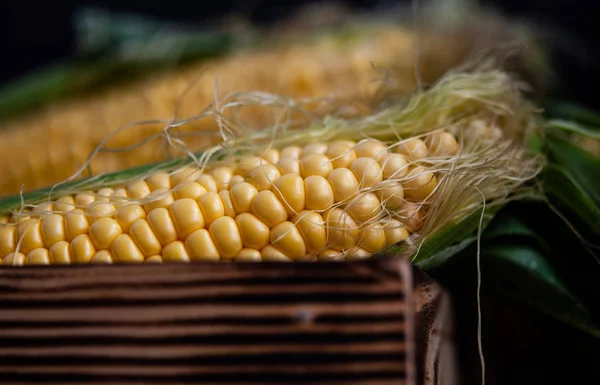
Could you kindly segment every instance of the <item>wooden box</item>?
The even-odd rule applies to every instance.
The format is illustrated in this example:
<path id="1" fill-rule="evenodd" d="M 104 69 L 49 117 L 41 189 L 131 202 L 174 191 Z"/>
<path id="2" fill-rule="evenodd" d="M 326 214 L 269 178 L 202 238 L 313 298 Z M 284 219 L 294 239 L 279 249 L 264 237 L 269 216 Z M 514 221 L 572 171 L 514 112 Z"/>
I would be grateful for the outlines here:
<path id="1" fill-rule="evenodd" d="M 450 300 L 441 288 L 405 261 L 387 258 L 345 263 L 252 264 L 232 263 L 211 264 L 18 267 L 0 269 L 0 383 L 21 384 L 225 384 L 230 385 L 285 384 L 397 385 L 436 384 L 453 385 L 456 381 Z"/>

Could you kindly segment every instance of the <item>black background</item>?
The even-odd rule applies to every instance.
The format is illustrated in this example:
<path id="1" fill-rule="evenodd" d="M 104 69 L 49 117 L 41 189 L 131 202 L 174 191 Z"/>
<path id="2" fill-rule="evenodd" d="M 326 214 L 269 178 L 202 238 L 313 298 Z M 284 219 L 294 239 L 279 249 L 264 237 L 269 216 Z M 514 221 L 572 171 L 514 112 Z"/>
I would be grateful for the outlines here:
<path id="1" fill-rule="evenodd" d="M 198 1 L 161 0 L 157 1 L 102 1 L 80 0 L 37 2 L 6 0 L 0 2 L 0 31 L 2 50 L 0 65 L 0 84 L 73 54 L 74 49 L 73 12 L 82 5 L 94 5 L 117 11 L 125 11 L 157 16 L 163 19 L 201 23 L 216 20 L 231 12 L 236 12 L 257 22 L 269 23 L 292 14 L 296 8 L 309 1 L 236 0 Z M 596 351 L 588 336 L 572 330 L 540 314 L 510 302 L 486 297 L 484 286 L 483 309 L 484 325 L 487 325 L 483 342 L 488 360 L 487 384 L 512 384 L 599 383 L 600 346 Z M 556 92 L 556 96 L 600 109 L 600 45 L 597 40 L 600 21 L 600 1 L 554 0 L 488 0 L 482 2 L 509 16 L 541 24 L 554 37 L 558 54 L 552 64 L 562 85 Z M 478 356 L 475 349 L 475 300 L 473 293 L 474 282 L 468 281 L 455 284 L 459 331 L 458 338 L 467 375 L 464 383 L 480 384 Z M 358 9 L 386 2 L 352 1 L 347 3 Z"/>
<path id="2" fill-rule="evenodd" d="M 35 2 L 12 0 L 3 0 L 0 4 L 0 33 L 2 44 L 2 55 L 0 77 L 0 84 L 14 77 L 43 66 L 50 62 L 67 56 L 73 52 L 73 33 L 71 21 L 74 10 L 83 5 L 94 5 L 117 11 L 127 11 L 156 16 L 169 20 L 177 20 L 202 23 L 208 20 L 218 19 L 227 13 L 236 12 L 258 22 L 270 22 L 293 13 L 297 7 L 310 1 L 237 0 L 200 1 L 164 0 L 157 1 L 127 0 L 114 1 L 72 0 L 44 1 Z M 559 49 L 554 65 L 563 85 L 558 95 L 594 107 L 600 107 L 597 94 L 600 83 L 600 60 L 598 38 L 598 25 L 600 21 L 600 1 L 562 0 L 482 0 L 481 3 L 492 6 L 506 15 L 543 24 L 546 31 L 553 34 Z M 397 3 L 389 0 L 379 1 L 354 0 L 344 2 L 358 9 Z"/>

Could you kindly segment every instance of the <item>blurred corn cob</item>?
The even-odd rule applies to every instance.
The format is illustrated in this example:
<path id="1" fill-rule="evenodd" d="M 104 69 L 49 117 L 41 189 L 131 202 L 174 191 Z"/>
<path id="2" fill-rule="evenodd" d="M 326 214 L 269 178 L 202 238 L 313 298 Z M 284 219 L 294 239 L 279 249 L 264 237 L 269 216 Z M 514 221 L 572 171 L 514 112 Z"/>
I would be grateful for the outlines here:
<path id="1" fill-rule="evenodd" d="M 215 77 L 219 78 L 219 97 L 233 91 L 240 92 L 258 90 L 296 98 L 337 96 L 355 101 L 353 113 L 367 113 L 381 95 L 405 95 L 414 90 L 417 84 L 414 67 L 417 62 L 417 39 L 419 50 L 420 77 L 425 84 L 433 82 L 448 70 L 461 63 L 480 47 L 514 39 L 512 32 L 506 32 L 502 23 L 490 23 L 483 28 L 480 23 L 468 23 L 458 28 L 416 33 L 393 24 L 372 23 L 357 30 L 349 37 L 341 33 L 327 34 L 309 42 L 292 41 L 264 49 L 237 53 L 229 57 L 200 62 L 174 72 L 146 77 L 132 83 L 115 86 L 94 94 L 52 104 L 0 125 L 0 167 L 6 170 L 0 182 L 0 195 L 18 193 L 22 186 L 27 191 L 55 183 L 71 176 L 109 133 L 130 122 L 163 119 L 160 123 L 139 125 L 120 132 L 103 145 L 106 149 L 125 148 L 136 145 L 153 136 L 161 133 L 167 123 L 176 115 L 178 119 L 194 116 L 215 101 Z M 90 169 L 95 174 L 114 171 L 161 160 L 171 156 L 181 156 L 183 152 L 174 151 L 161 136 L 127 152 L 101 152 L 90 162 Z M 176 135 L 194 134 L 184 140 L 192 151 L 201 145 L 221 140 L 218 135 L 198 135 L 199 131 L 216 133 L 218 126 L 215 120 L 204 120 L 183 125 L 170 133 Z M 260 127 L 275 121 L 262 106 L 244 107 L 240 116 L 245 125 Z M 382 83 L 383 72 L 372 69 L 373 65 L 386 70 L 396 83 Z M 332 113 L 334 105 L 318 110 L 320 114 Z M 313 104 L 305 108 L 313 108 L 318 104 Z"/>

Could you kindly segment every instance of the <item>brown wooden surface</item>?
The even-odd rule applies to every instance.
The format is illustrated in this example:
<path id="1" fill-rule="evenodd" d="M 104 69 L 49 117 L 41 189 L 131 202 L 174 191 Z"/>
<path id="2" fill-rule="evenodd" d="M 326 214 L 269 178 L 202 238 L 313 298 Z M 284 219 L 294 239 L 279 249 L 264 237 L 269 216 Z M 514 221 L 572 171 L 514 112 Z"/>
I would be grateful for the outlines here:
<path id="1" fill-rule="evenodd" d="M 439 344 L 431 344 L 441 293 L 431 281 L 419 274 L 413 281 L 413 269 L 406 262 L 385 260 L 345 263 L 263 264 L 202 264 L 135 266 L 93 266 L 0 268 L 0 383 L 86 384 L 341 384 L 366 385 L 434 383 Z"/>

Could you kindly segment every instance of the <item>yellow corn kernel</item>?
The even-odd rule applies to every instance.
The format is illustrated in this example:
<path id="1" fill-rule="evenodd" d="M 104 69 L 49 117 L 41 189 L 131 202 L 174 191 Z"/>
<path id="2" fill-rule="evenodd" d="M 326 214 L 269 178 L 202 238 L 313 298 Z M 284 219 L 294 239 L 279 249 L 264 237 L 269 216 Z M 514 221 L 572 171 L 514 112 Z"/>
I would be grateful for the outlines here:
<path id="1" fill-rule="evenodd" d="M 77 194 L 74 199 L 76 205 L 81 208 L 83 207 L 87 207 L 96 200 L 95 196 L 90 192 L 83 192 L 78 194 Z"/>
<path id="2" fill-rule="evenodd" d="M 15 226 L 4 226 L 0 225 L 0 258 L 4 257 L 10 253 L 15 251 L 17 240 L 17 231 Z"/>
<path id="3" fill-rule="evenodd" d="M 231 187 L 237 184 L 245 182 L 245 178 L 243 176 L 239 175 L 235 174 L 237 175 L 233 175 L 230 182 L 230 187 Z"/>
<path id="4" fill-rule="evenodd" d="M 359 233 L 358 226 L 349 214 L 343 210 L 338 208 L 334 208 L 325 212 L 324 218 L 327 229 L 327 245 L 331 248 L 342 250 L 347 250 L 353 247 L 356 243 Z"/>
<path id="5" fill-rule="evenodd" d="M 382 172 L 381 167 L 377 161 L 372 158 L 360 157 L 351 163 L 350 168 L 355 175 L 358 181 L 360 186 L 365 187 L 371 187 L 377 184 L 382 181 Z"/>
<path id="6" fill-rule="evenodd" d="M 382 250 L 386 245 L 386 237 L 384 227 L 379 223 L 371 223 L 362 228 L 361 228 L 357 246 L 365 250 L 370 253 L 375 253 Z"/>
<path id="7" fill-rule="evenodd" d="M 163 259 L 162 256 L 158 255 L 156 255 L 146 258 L 144 262 L 146 263 L 155 264 L 159 264 L 163 263 Z"/>
<path id="8" fill-rule="evenodd" d="M 217 184 L 213 176 L 206 174 L 202 174 L 195 180 L 208 192 L 217 192 L 218 190 Z"/>
<path id="9" fill-rule="evenodd" d="M 231 198 L 235 212 L 239 214 L 248 212 L 251 210 L 251 206 L 254 199 L 258 193 L 258 190 L 252 184 L 245 182 L 241 182 L 241 183 L 233 185 L 231 189 Z"/>
<path id="10" fill-rule="evenodd" d="M 397 154 L 389 154 L 380 158 L 379 162 L 382 168 L 382 175 L 384 179 L 396 179 L 404 177 L 408 172 L 408 164 L 406 160 L 403 155 Z"/>
<path id="11" fill-rule="evenodd" d="M 207 193 L 207 191 L 202 185 L 195 181 L 184 181 L 175 187 L 173 192 L 175 199 L 179 199 L 188 198 L 192 199 L 197 200 L 203 195 Z"/>
<path id="12" fill-rule="evenodd" d="M 221 258 L 219 252 L 209 232 L 205 229 L 199 229 L 190 234 L 185 240 L 185 245 L 189 253 L 190 259 L 193 261 L 217 261 Z"/>
<path id="13" fill-rule="evenodd" d="M 41 224 L 40 220 L 36 219 L 28 219 L 18 224 L 17 229 L 17 240 L 20 244 L 19 252 L 25 255 L 35 248 L 40 248 L 44 246 L 41 233 Z"/>
<path id="14" fill-rule="evenodd" d="M 260 157 L 254 156 L 245 156 L 240 159 L 237 169 L 238 174 L 243 177 L 248 176 L 251 171 L 255 168 L 261 165 L 270 163 L 264 159 Z"/>
<path id="15" fill-rule="evenodd" d="M 45 247 L 48 248 L 52 246 L 56 242 L 65 240 L 65 236 L 64 217 L 58 214 L 53 214 L 46 217 L 42 220 L 41 233 L 42 231 L 42 237 Z"/>
<path id="16" fill-rule="evenodd" d="M 309 253 L 318 253 L 324 249 L 327 241 L 327 231 L 323 217 L 319 213 L 303 210 L 293 217 L 293 221 L 298 229 L 305 242 L 306 248 Z"/>
<path id="17" fill-rule="evenodd" d="M 142 206 L 147 213 L 155 209 L 159 208 L 163 208 L 168 209 L 174 201 L 173 195 L 171 191 L 163 189 L 157 189 L 159 190 L 154 190 L 151 194 L 146 197 L 149 201 Z"/>
<path id="18" fill-rule="evenodd" d="M 345 259 L 345 255 L 338 250 L 331 249 L 327 249 L 322 251 L 317 255 L 317 259 L 320 261 L 327 262 L 335 262 L 344 261 Z"/>
<path id="19" fill-rule="evenodd" d="M 353 148 L 357 158 L 363 157 L 370 158 L 377 160 L 382 158 L 388 154 L 387 146 L 381 142 L 372 139 L 368 139 L 360 142 Z"/>
<path id="20" fill-rule="evenodd" d="M 27 254 L 26 260 L 26 264 L 31 265 L 50 265 L 50 259 L 48 249 L 44 248 L 38 248 L 31 251 Z"/>
<path id="21" fill-rule="evenodd" d="M 410 170 L 404 183 L 404 192 L 407 197 L 417 200 L 424 200 L 431 195 L 437 186 L 437 179 L 435 175 L 421 166 L 417 166 Z"/>
<path id="22" fill-rule="evenodd" d="M 302 153 L 302 148 L 301 148 L 297 146 L 291 146 L 284 148 L 280 153 L 280 158 L 288 157 L 292 158 L 299 159 Z"/>
<path id="23" fill-rule="evenodd" d="M 279 179 L 281 175 L 279 171 L 276 166 L 269 164 L 264 164 L 256 167 L 251 170 L 248 175 L 248 181 L 256 187 L 258 191 L 266 190 L 270 189 L 273 184 Z"/>
<path id="24" fill-rule="evenodd" d="M 129 233 L 132 238 L 145 256 L 148 257 L 155 255 L 159 255 L 162 249 L 162 246 L 158 239 L 152 230 L 149 224 L 146 220 L 140 218 L 132 223 L 130 227 Z"/>
<path id="25" fill-rule="evenodd" d="M 74 209 L 76 204 L 74 198 L 71 196 L 63 196 L 58 199 L 54 204 L 54 210 L 57 212 L 66 212 Z"/>
<path id="26" fill-rule="evenodd" d="M 359 260 L 368 258 L 372 255 L 368 251 L 358 247 L 355 247 L 347 252 L 345 256 L 345 260 L 350 261 L 355 260 Z"/>
<path id="27" fill-rule="evenodd" d="M 354 145 L 352 144 L 341 142 L 337 142 L 330 145 L 325 155 L 331 160 L 332 164 L 335 169 L 342 168 L 348 168 L 357 157 L 357 155 L 353 149 Z"/>
<path id="28" fill-rule="evenodd" d="M 53 211 L 53 203 L 46 202 L 35 206 L 31 211 L 32 216 L 39 219 L 48 215 Z"/>
<path id="29" fill-rule="evenodd" d="M 272 190 L 280 201 L 283 203 L 287 211 L 288 215 L 293 215 L 304 209 L 306 199 L 304 181 L 298 174 L 285 174 L 279 178 L 272 188 Z"/>
<path id="30" fill-rule="evenodd" d="M 209 230 L 211 236 L 214 241 L 219 253 L 222 258 L 232 259 L 243 247 L 241 235 L 235 220 L 232 217 L 222 216 L 211 223 Z"/>
<path id="31" fill-rule="evenodd" d="M 312 143 L 305 145 L 302 149 L 302 156 L 303 156 L 311 154 L 325 154 L 328 148 L 327 144 L 321 143 Z"/>
<path id="32" fill-rule="evenodd" d="M 128 232 L 131 224 L 137 220 L 146 218 L 146 211 L 139 205 L 134 204 L 130 204 L 121 208 L 116 212 L 115 217 L 121 227 L 123 232 Z"/>
<path id="33" fill-rule="evenodd" d="M 421 228 L 423 219 L 421 209 L 417 204 L 410 202 L 405 202 L 400 208 L 397 215 L 399 221 L 403 223 L 409 231 L 417 231 Z"/>
<path id="34" fill-rule="evenodd" d="M 112 218 L 116 210 L 113 204 L 101 201 L 95 201 L 87 207 L 87 216 L 90 223 L 94 223 L 97 220 L 101 218 Z"/>
<path id="35" fill-rule="evenodd" d="M 157 208 L 148 213 L 147 220 L 149 225 L 153 232 L 156 236 L 160 243 L 164 246 L 173 242 L 178 238 L 175 226 L 168 210 L 164 208 Z"/>
<path id="36" fill-rule="evenodd" d="M 261 249 L 268 243 L 270 231 L 269 227 L 254 215 L 249 213 L 242 213 L 237 216 L 235 220 L 239 229 L 243 245 L 248 248 Z"/>
<path id="37" fill-rule="evenodd" d="M 171 182 L 171 186 L 176 186 L 185 181 L 192 181 L 197 179 L 201 174 L 200 170 L 198 170 L 196 166 L 190 165 L 191 166 L 186 166 L 177 170 L 170 175 Z"/>
<path id="38" fill-rule="evenodd" d="M 287 157 L 283 157 L 278 161 L 277 166 L 281 174 L 284 175 L 289 173 L 292 174 L 300 174 L 300 162 L 297 158 Z"/>
<path id="39" fill-rule="evenodd" d="M 348 204 L 346 209 L 352 218 L 358 222 L 362 223 L 374 220 L 378 218 L 382 211 L 381 203 L 375 193 L 361 193 L 352 199 Z"/>
<path id="40" fill-rule="evenodd" d="M 189 262 L 190 258 L 185 246 L 181 241 L 173 241 L 164 247 L 162 253 L 162 257 L 165 262 Z"/>
<path id="41" fill-rule="evenodd" d="M 408 231 L 401 222 L 397 220 L 392 219 L 384 222 L 383 225 L 386 241 L 386 246 L 390 246 L 403 241 L 409 237 Z"/>
<path id="42" fill-rule="evenodd" d="M 121 187 L 122 188 L 117 188 L 114 193 L 112 199 L 113 197 L 113 201 L 119 201 L 121 200 L 116 198 L 127 198 L 128 196 L 127 190 L 125 188 Z"/>
<path id="43" fill-rule="evenodd" d="M 140 263 L 144 261 L 144 256 L 131 237 L 127 234 L 121 234 L 113 241 L 111 250 L 115 260 L 120 263 Z"/>
<path id="44" fill-rule="evenodd" d="M 260 250 L 249 248 L 243 248 L 234 258 L 235 263 L 236 262 L 261 262 L 262 260 L 262 256 Z"/>
<path id="45" fill-rule="evenodd" d="M 304 180 L 305 184 L 306 203 L 305 207 L 310 210 L 325 210 L 331 207 L 334 203 L 334 196 L 332 188 L 328 181 L 324 177 L 313 175 L 308 177 Z"/>
<path id="46" fill-rule="evenodd" d="M 96 201 L 104 202 L 108 202 L 109 201 L 111 196 L 114 194 L 114 190 L 111 188 L 102 188 L 100 189 L 99 189 L 96 195 Z"/>
<path id="47" fill-rule="evenodd" d="M 447 132 L 443 131 L 433 133 L 428 139 L 429 153 L 434 156 L 441 156 L 445 157 L 457 155 L 459 148 L 459 146 L 454 136 Z"/>
<path id="48" fill-rule="evenodd" d="M 280 157 L 280 154 L 278 150 L 274 149 L 270 149 L 265 151 L 260 156 L 264 159 L 269 163 L 273 165 L 276 165 Z"/>
<path id="49" fill-rule="evenodd" d="M 405 140 L 399 143 L 396 148 L 396 152 L 403 155 L 412 160 L 416 160 L 424 158 L 428 156 L 429 151 L 426 144 L 421 139 L 415 138 L 410 138 L 412 139 Z"/>
<path id="50" fill-rule="evenodd" d="M 271 245 L 266 245 L 261 251 L 262 261 L 267 262 L 293 262 L 293 260 L 276 248 Z"/>
<path id="51" fill-rule="evenodd" d="M 218 167 L 213 170 L 209 173 L 213 176 L 217 187 L 217 191 L 221 191 L 229 188 L 229 184 L 233 175 L 233 170 L 229 167 Z"/>
<path id="52" fill-rule="evenodd" d="M 89 222 L 85 213 L 80 209 L 75 209 L 66 213 L 65 218 L 65 232 L 66 240 L 70 242 L 77 236 L 83 234 L 87 234 L 89 227 Z"/>
<path id="53" fill-rule="evenodd" d="M 335 203 L 346 201 L 356 194 L 359 188 L 359 183 L 352 171 L 346 168 L 336 168 L 328 175 L 327 179 L 331 186 L 334 196 Z"/>
<path id="54" fill-rule="evenodd" d="M 171 182 L 169 174 L 165 172 L 157 172 L 147 178 L 146 177 L 146 182 L 152 191 L 157 190 L 171 190 Z"/>
<path id="55" fill-rule="evenodd" d="M 130 183 L 126 186 L 126 190 L 128 195 L 128 197 L 136 199 L 144 198 L 151 194 L 151 190 L 147 183 L 143 180 L 138 180 Z"/>
<path id="56" fill-rule="evenodd" d="M 200 208 L 204 219 L 207 226 L 211 224 L 214 220 L 221 217 L 225 215 L 225 209 L 221 198 L 216 192 L 212 192 L 212 191 L 205 194 L 200 198 L 199 203 Z"/>
<path id="57" fill-rule="evenodd" d="M 112 254 L 107 250 L 101 250 L 96 252 L 90 261 L 90 263 L 95 264 L 112 264 L 114 263 Z"/>
<path id="58" fill-rule="evenodd" d="M 71 249 L 70 243 L 66 241 L 60 241 L 53 244 L 50 248 L 49 252 L 51 264 L 71 264 Z"/>
<path id="59" fill-rule="evenodd" d="M 325 155 L 317 153 L 304 154 L 300 161 L 300 175 L 304 178 L 314 175 L 320 176 L 325 178 L 333 169 L 333 165 L 329 158 Z"/>
<path id="60" fill-rule="evenodd" d="M 251 211 L 256 217 L 266 224 L 269 228 L 273 227 L 287 219 L 287 211 L 283 205 L 272 191 L 268 190 L 263 190 L 257 194 L 252 204 Z"/>
<path id="61" fill-rule="evenodd" d="M 92 241 L 94 245 L 97 250 L 104 250 L 110 249 L 113 242 L 118 236 L 122 234 L 122 230 L 120 226 L 116 220 L 109 218 L 100 218 L 91 225 L 89 230 L 89 234 Z"/>
<path id="62" fill-rule="evenodd" d="M 195 231 L 204 227 L 204 218 L 197 202 L 189 198 L 176 200 L 170 207 L 170 212 L 178 235 L 180 240 L 185 240 L 188 235 Z"/>
<path id="63" fill-rule="evenodd" d="M 224 215 L 228 216 L 232 218 L 235 218 L 236 214 L 232 201 L 231 194 L 230 190 L 223 190 L 219 192 L 219 195 L 223 203 L 224 211 Z"/>
<path id="64" fill-rule="evenodd" d="M 386 183 L 382 184 L 380 190 L 377 191 L 377 195 L 381 201 L 382 204 L 389 210 L 395 210 L 405 203 L 404 196 L 404 190 L 402 186 L 399 182 L 394 182 L 392 183 Z"/>
<path id="65" fill-rule="evenodd" d="M 286 221 L 279 224 L 272 229 L 270 235 L 270 244 L 281 251 L 290 258 L 296 260 L 302 260 L 306 255 L 306 247 L 303 238 L 293 222 Z"/>
<path id="66" fill-rule="evenodd" d="M 82 234 L 77 236 L 71 241 L 70 246 L 70 253 L 73 263 L 89 263 L 94 254 L 95 254 L 96 250 L 90 237 L 86 234 Z"/>
<path id="67" fill-rule="evenodd" d="M 26 261 L 26 256 L 20 252 L 18 253 L 11 252 L 2 259 L 2 261 L 3 265 L 8 266 L 20 266 L 25 265 Z"/>

